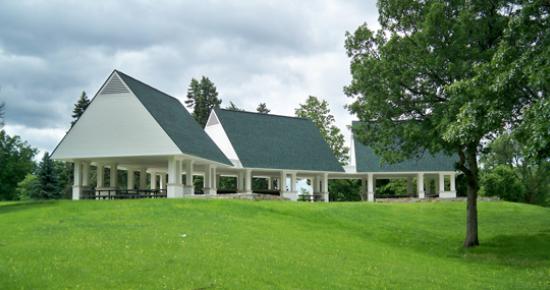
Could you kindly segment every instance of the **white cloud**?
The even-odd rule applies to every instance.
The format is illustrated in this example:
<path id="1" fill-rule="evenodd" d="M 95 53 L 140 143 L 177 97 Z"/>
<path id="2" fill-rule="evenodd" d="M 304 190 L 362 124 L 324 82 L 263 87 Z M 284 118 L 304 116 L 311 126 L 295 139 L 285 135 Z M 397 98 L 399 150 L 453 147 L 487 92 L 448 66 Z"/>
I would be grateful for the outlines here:
<path id="1" fill-rule="evenodd" d="M 205 75 L 214 81 L 225 104 L 231 100 L 241 107 L 254 111 L 259 102 L 266 102 L 272 113 L 294 115 L 294 109 L 311 94 L 328 100 L 340 128 L 350 137 L 346 127 L 353 118 L 343 107 L 350 102 L 341 89 L 349 82 L 349 63 L 344 50 L 345 31 L 352 31 L 363 22 L 377 28 L 377 14 L 375 1 L 215 1 L 186 2 L 164 1 L 112 1 L 76 2 L 56 1 L 39 2 L 23 0 L 0 3 L 0 101 L 6 101 L 6 127 L 11 134 L 17 134 L 42 150 L 52 151 L 70 125 L 72 106 L 83 89 L 92 97 L 113 68 L 119 69 L 184 101 L 189 80 Z"/>

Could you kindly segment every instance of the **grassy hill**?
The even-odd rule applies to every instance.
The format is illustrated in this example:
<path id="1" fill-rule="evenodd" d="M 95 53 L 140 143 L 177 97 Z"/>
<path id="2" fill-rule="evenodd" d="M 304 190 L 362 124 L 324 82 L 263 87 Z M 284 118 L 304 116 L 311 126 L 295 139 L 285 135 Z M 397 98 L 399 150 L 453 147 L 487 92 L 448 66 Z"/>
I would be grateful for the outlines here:
<path id="1" fill-rule="evenodd" d="M 202 200 L 132 200 L 128 201 L 68 201 L 37 203 L 0 203 L 0 289 L 68 288 L 73 289 L 107 288 L 116 289 L 157 289 L 161 288 L 206 289 L 228 288 L 237 289 L 363 289 L 367 288 L 430 289 L 503 289 L 550 288 L 550 209 L 527 205 L 501 202 L 483 202 L 479 203 L 481 247 L 465 251 L 461 246 L 465 229 L 465 204 L 461 202 L 442 202 L 406 204 L 332 203 L 299 203 L 268 201 Z"/>

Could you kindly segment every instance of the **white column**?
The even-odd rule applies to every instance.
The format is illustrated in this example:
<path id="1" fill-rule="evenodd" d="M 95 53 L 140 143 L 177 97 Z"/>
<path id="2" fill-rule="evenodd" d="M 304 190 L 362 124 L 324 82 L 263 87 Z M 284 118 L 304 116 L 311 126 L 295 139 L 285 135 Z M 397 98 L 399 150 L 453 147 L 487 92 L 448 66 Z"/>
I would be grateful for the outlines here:
<path id="1" fill-rule="evenodd" d="M 313 179 L 313 190 L 314 194 L 319 194 L 320 192 L 320 183 L 321 179 L 320 176 L 316 175 L 315 175 Z"/>
<path id="2" fill-rule="evenodd" d="M 407 176 L 407 194 L 412 195 L 414 192 L 413 181 L 413 177 L 409 176 L 408 178 Z"/>
<path id="3" fill-rule="evenodd" d="M 328 181 L 328 173 L 323 173 L 322 176 L 322 182 L 321 193 L 325 202 L 329 202 L 329 198 Z"/>
<path id="4" fill-rule="evenodd" d="M 135 188 L 134 171 L 133 169 L 129 168 L 127 170 L 127 189 L 129 190 L 133 190 Z"/>
<path id="5" fill-rule="evenodd" d="M 155 172 L 151 172 L 150 189 L 152 190 L 156 190 L 157 188 L 157 173 Z"/>
<path id="6" fill-rule="evenodd" d="M 185 163 L 185 168 L 186 180 L 184 188 L 184 191 L 183 191 L 185 195 L 194 195 L 193 173 L 193 168 L 194 162 L 193 160 L 187 160 Z"/>
<path id="7" fill-rule="evenodd" d="M 297 192 L 296 187 L 297 180 L 297 176 L 296 172 L 292 172 L 290 176 L 291 178 L 290 182 L 291 188 L 290 192 L 295 193 Z"/>
<path id="8" fill-rule="evenodd" d="M 242 193 L 244 190 L 244 175 L 242 171 L 238 171 L 236 178 L 237 192 L 238 193 Z"/>
<path id="9" fill-rule="evenodd" d="M 97 180 L 96 187 L 98 189 L 100 189 L 104 187 L 104 166 L 103 164 L 98 162 L 97 164 L 96 162 L 96 182 Z"/>
<path id="10" fill-rule="evenodd" d="M 183 185 L 181 181 L 181 161 L 173 157 L 168 162 L 168 175 L 167 194 L 167 198 L 179 198 L 183 197 Z"/>
<path id="11" fill-rule="evenodd" d="M 110 188 L 112 189 L 116 189 L 118 184 L 118 176 L 117 172 L 118 172 L 117 164 L 115 163 L 111 163 L 110 166 Z"/>
<path id="12" fill-rule="evenodd" d="M 449 178 L 450 186 L 449 191 L 443 191 L 443 192 L 439 194 L 439 198 L 456 198 L 456 187 L 455 180 L 456 176 L 453 172 L 452 174 L 449 174 Z M 438 186 L 441 187 L 441 185 Z"/>
<path id="13" fill-rule="evenodd" d="M 81 197 L 82 193 L 82 189 L 81 182 L 82 176 L 81 165 L 82 165 L 80 161 L 74 161 L 73 183 L 72 194 L 72 199 L 75 200 L 79 200 Z"/>
<path id="14" fill-rule="evenodd" d="M 285 171 L 281 171 L 280 173 L 279 182 L 279 190 L 282 197 L 283 193 L 287 192 L 286 186 L 286 182 L 287 174 Z"/>
<path id="15" fill-rule="evenodd" d="M 212 165 L 206 165 L 203 182 L 203 190 L 204 194 L 209 195 L 214 195 L 216 194 L 215 185 L 214 187 L 215 179 L 215 167 Z"/>
<path id="16" fill-rule="evenodd" d="M 367 193 L 369 202 L 374 202 L 375 196 L 375 181 L 374 174 L 370 173 L 368 175 L 368 180 L 367 184 L 368 188 Z"/>
<path id="17" fill-rule="evenodd" d="M 272 179 L 271 177 L 267 177 L 266 179 L 267 183 L 267 188 L 268 190 L 272 190 L 272 186 L 273 184 Z"/>
<path id="18" fill-rule="evenodd" d="M 424 183 L 424 173 L 418 173 L 417 176 L 417 190 L 418 198 L 423 199 L 425 198 Z"/>
<path id="19" fill-rule="evenodd" d="M 146 189 L 147 173 L 145 168 L 141 168 L 139 172 L 139 189 Z"/>
<path id="20" fill-rule="evenodd" d="M 217 189 L 219 182 L 219 175 L 217 174 L 217 170 L 216 166 L 212 166 L 211 172 L 211 176 L 212 180 L 211 181 L 211 187 L 213 191 L 213 194 L 217 194 Z"/>
<path id="21" fill-rule="evenodd" d="M 159 189 L 162 190 L 166 189 L 165 186 L 165 177 L 166 177 L 164 173 L 160 172 L 158 176 L 159 180 Z"/>
<path id="22" fill-rule="evenodd" d="M 88 162 L 82 162 L 82 187 L 89 187 L 90 165 L 90 163 Z"/>
<path id="23" fill-rule="evenodd" d="M 248 194 L 252 194 L 252 176 L 250 168 L 244 171 L 244 193 Z"/>

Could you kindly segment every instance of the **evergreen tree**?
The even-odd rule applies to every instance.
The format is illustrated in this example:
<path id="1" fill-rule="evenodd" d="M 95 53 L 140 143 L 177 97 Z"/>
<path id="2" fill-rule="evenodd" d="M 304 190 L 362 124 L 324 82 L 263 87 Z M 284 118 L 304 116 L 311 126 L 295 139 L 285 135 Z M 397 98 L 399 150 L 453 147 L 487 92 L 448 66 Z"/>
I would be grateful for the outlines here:
<path id="1" fill-rule="evenodd" d="M 329 106 L 327 100 L 321 100 L 314 96 L 309 96 L 305 103 L 300 105 L 295 111 L 296 116 L 309 119 L 318 127 L 323 137 L 330 147 L 333 153 L 341 164 L 345 164 L 349 158 L 348 154 L 349 152 L 349 148 L 345 146 L 345 142 L 344 137 L 339 128 L 335 124 L 334 116 L 330 112 Z"/>
<path id="2" fill-rule="evenodd" d="M 257 112 L 267 114 L 269 114 L 271 110 L 267 108 L 266 103 L 260 103 L 257 108 L 256 107 Z"/>
<path id="3" fill-rule="evenodd" d="M 38 199 L 56 199 L 61 197 L 61 192 L 60 192 L 58 176 L 56 168 L 54 161 L 50 157 L 50 155 L 46 152 L 43 157 L 41 162 L 40 162 L 37 174 L 39 179 L 40 185 L 40 189 Z"/>
<path id="4" fill-rule="evenodd" d="M 91 102 L 88 98 L 84 90 L 74 107 L 72 116 L 73 120 L 71 123 L 71 128 L 76 122 L 82 115 Z"/>
<path id="5" fill-rule="evenodd" d="M 193 108 L 193 116 L 196 121 L 203 127 L 205 126 L 209 116 L 212 109 L 219 107 L 222 101 L 218 97 L 218 93 L 215 86 L 213 82 L 206 77 L 202 76 L 200 82 L 193 78 L 189 86 L 187 95 L 187 99 L 185 103 L 189 108 Z"/>
<path id="6" fill-rule="evenodd" d="M 225 109 L 233 111 L 245 111 L 245 110 L 238 107 L 231 101 L 230 102 L 230 103 Z"/>
<path id="7" fill-rule="evenodd" d="M 479 185 L 478 157 L 484 141 L 506 129 L 524 128 L 525 138 L 531 145 L 530 154 L 542 158 L 550 156 L 548 121 L 550 114 L 548 71 L 550 8 L 545 1 L 425 1 L 378 1 L 380 31 L 373 32 L 364 23 L 353 33 L 348 33 L 345 45 L 351 64 L 352 82 L 345 89 L 346 94 L 355 100 L 348 108 L 364 123 L 353 129 L 360 140 L 373 148 L 385 162 L 397 162 L 418 155 L 422 151 L 454 153 L 459 157 L 456 168 L 464 173 L 467 186 L 467 203 L 465 248 L 479 245 L 478 233 L 477 200 Z"/>

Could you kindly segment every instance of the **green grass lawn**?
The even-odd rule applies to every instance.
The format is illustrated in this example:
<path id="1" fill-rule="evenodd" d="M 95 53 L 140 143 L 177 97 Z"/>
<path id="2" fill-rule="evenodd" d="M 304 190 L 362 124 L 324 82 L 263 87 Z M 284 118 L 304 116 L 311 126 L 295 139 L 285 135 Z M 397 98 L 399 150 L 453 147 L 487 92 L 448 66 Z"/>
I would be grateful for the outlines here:
<path id="1" fill-rule="evenodd" d="M 503 289 L 550 288 L 550 208 L 502 202 L 479 202 L 480 247 L 467 251 L 461 247 L 465 230 L 465 204 L 461 202 L 434 202 L 403 204 L 337 203 L 300 203 L 269 201 L 205 200 L 132 200 L 127 201 L 69 201 L 34 203 L 0 203 L 0 288 L 5 289 L 81 289 L 157 289 L 162 288 L 177 289 L 349 289 L 382 288 L 405 289 Z"/>

